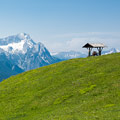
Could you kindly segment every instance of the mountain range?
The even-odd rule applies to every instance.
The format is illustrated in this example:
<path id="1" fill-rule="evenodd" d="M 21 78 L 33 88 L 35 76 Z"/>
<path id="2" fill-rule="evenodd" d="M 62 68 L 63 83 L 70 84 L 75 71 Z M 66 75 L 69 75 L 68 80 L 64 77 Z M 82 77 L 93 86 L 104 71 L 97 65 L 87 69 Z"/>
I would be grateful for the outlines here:
<path id="1" fill-rule="evenodd" d="M 54 53 L 50 53 L 45 46 L 41 43 L 35 43 L 32 39 L 29 34 L 24 33 L 20 33 L 20 34 L 10 36 L 0 39 L 0 81 L 9 77 L 12 75 L 15 75 L 24 71 L 26 71 L 44 66 L 48 65 L 65 60 L 76 58 L 83 58 L 87 57 L 87 55 L 80 52 L 73 51 Z M 104 55 L 113 53 L 120 52 L 120 51 L 114 48 L 111 49 L 107 51 L 103 51 L 102 54 Z"/>
<path id="2" fill-rule="evenodd" d="M 87 54 L 76 51 L 68 51 L 66 52 L 57 52 L 59 53 L 55 52 L 51 53 L 51 55 L 62 60 L 66 60 L 76 58 L 83 58 L 87 57 Z M 120 52 L 120 50 L 119 50 L 115 48 L 111 48 L 111 49 L 103 51 L 102 54 L 102 55 L 113 54 L 111 53 L 116 53 Z"/>
<path id="3" fill-rule="evenodd" d="M 105 55 L 115 53 L 119 53 L 120 51 L 120 50 L 119 50 L 115 48 L 111 48 L 110 50 L 103 51 L 102 54 Z"/>
<path id="4" fill-rule="evenodd" d="M 35 43 L 28 34 L 24 33 L 22 33 L 15 35 L 11 36 L 1 39 L 0 40 L 0 55 L 3 55 L 3 53 L 5 57 L 0 56 L 0 60 L 1 59 L 5 58 L 5 60 L 10 61 L 7 63 L 9 63 L 16 66 L 18 68 L 22 70 L 20 71 L 26 71 L 37 68 L 51 64 L 55 63 L 60 61 L 60 60 L 56 58 L 51 56 L 49 52 L 43 44 L 39 42 L 40 43 Z M 5 77 L 3 77 L 3 79 L 10 76 L 10 75 L 14 75 L 13 69 L 11 72 L 9 70 L 9 74 Z"/>
<path id="5" fill-rule="evenodd" d="M 87 55 L 80 52 L 74 51 L 70 51 L 66 52 L 62 52 L 56 53 L 51 53 L 52 55 L 53 56 L 60 59 L 65 60 L 76 58 L 83 58 L 87 57 Z"/>

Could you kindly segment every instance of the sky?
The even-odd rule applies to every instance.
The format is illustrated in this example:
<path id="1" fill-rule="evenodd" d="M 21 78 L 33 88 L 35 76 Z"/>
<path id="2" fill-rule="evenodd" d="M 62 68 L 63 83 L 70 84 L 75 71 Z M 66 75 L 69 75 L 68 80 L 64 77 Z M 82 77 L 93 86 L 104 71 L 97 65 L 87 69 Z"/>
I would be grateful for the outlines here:
<path id="1" fill-rule="evenodd" d="M 87 51 L 81 47 L 87 42 L 96 43 L 103 43 L 109 47 L 107 48 L 111 48 L 114 47 L 120 49 L 120 0 L 0 0 L 0 38 L 2 38 L 8 36 L 17 34 L 23 32 L 29 34 L 34 41 L 37 42 L 42 42 L 47 48 L 50 52 L 54 52 L 69 51 L 71 50 L 85 52 L 83 51 Z"/>

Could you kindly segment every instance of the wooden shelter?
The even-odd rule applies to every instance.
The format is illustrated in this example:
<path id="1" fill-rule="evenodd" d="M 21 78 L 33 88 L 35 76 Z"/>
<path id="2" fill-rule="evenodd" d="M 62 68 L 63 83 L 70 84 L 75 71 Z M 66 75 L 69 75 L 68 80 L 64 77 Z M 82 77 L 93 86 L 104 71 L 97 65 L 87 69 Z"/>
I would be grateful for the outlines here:
<path id="1" fill-rule="evenodd" d="M 91 56 L 91 52 L 93 48 L 97 48 L 99 55 L 100 56 L 102 52 L 103 48 L 107 47 L 103 44 L 92 44 L 88 43 L 84 45 L 83 48 L 87 48 L 88 50 L 88 56 Z"/>

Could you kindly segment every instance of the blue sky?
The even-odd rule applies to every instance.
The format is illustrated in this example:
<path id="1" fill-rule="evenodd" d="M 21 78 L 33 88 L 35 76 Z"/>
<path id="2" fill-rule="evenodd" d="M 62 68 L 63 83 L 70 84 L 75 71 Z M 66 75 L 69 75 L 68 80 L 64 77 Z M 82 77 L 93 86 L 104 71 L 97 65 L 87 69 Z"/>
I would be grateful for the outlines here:
<path id="1" fill-rule="evenodd" d="M 81 47 L 84 43 L 89 42 L 102 42 L 106 44 L 110 47 L 115 47 L 119 49 L 120 49 L 120 14 L 120 0 L 0 0 L 0 38 L 11 35 L 17 34 L 23 32 L 30 34 L 34 41 L 38 42 L 42 42 L 51 52 L 65 51 L 74 50 L 78 51 L 82 51 Z"/>

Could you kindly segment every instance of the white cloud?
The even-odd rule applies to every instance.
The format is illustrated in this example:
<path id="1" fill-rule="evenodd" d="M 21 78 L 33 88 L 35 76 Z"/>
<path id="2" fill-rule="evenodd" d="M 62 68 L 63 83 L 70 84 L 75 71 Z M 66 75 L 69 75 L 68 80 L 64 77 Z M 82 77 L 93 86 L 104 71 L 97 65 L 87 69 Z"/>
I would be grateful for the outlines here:
<path id="1" fill-rule="evenodd" d="M 56 41 L 54 40 L 54 42 L 52 43 L 47 44 L 48 49 L 53 52 L 54 50 L 54 52 L 67 51 L 73 50 L 77 51 L 81 51 L 85 52 L 86 50 L 87 49 L 83 49 L 82 46 L 87 43 L 103 43 L 108 46 L 108 49 L 114 47 L 120 49 L 120 33 L 116 32 L 112 33 L 106 32 L 108 33 L 96 32 L 89 32 L 85 33 L 77 33 L 67 34 L 53 36 L 55 37 L 53 38 L 56 39 Z"/>
<path id="2" fill-rule="evenodd" d="M 88 37 L 92 36 L 90 37 L 94 36 L 92 37 L 101 36 L 116 36 L 120 37 L 120 32 L 82 32 L 80 33 L 73 33 L 63 34 L 55 35 L 52 37 L 57 38 L 69 38 L 73 37 L 71 38 L 76 37 L 83 37 L 90 36 Z"/>

